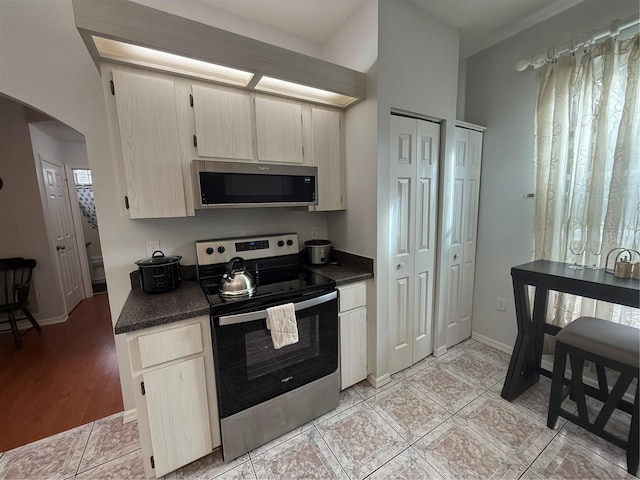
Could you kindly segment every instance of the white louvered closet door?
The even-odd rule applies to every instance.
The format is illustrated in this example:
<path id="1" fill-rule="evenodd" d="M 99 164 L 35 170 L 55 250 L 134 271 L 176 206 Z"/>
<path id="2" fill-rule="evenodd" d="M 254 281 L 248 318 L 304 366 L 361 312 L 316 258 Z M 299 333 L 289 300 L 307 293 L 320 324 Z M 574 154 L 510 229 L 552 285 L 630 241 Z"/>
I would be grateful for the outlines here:
<path id="1" fill-rule="evenodd" d="M 440 126 L 436 123 L 398 116 L 391 116 L 390 173 L 391 217 L 390 221 L 391 267 L 391 283 L 389 305 L 389 373 L 394 373 L 412 365 L 432 352 L 433 313 L 436 227 L 437 183 Z"/>

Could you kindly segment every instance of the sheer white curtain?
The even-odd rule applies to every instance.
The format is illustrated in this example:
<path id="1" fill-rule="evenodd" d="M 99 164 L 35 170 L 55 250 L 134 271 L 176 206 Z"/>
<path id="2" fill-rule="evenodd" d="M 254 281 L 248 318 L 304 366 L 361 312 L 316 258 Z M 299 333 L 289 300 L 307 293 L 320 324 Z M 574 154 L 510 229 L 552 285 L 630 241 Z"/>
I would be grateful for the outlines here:
<path id="1" fill-rule="evenodd" d="M 640 249 L 640 162 L 639 39 L 637 35 L 629 40 L 619 41 L 611 39 L 590 48 L 580 57 L 561 57 L 557 62 L 548 65 L 538 78 L 538 96 L 536 114 L 535 258 L 583 264 L 585 268 L 598 262 L 602 267 L 609 249 L 620 247 Z M 640 327 L 640 311 L 566 294 L 555 294 L 552 298 L 553 303 L 548 310 L 548 321 L 562 327 L 579 316 L 588 315 Z"/>

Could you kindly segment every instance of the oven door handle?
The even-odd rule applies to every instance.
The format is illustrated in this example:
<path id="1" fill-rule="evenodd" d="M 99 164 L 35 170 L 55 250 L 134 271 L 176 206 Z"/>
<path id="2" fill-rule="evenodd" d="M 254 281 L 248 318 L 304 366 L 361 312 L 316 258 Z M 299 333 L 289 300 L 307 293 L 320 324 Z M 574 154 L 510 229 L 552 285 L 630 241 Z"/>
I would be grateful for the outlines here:
<path id="1" fill-rule="evenodd" d="M 265 319 L 267 315 L 266 309 L 258 311 L 241 314 L 223 316 L 219 317 L 219 325 L 223 326 L 236 324 Z M 296 311 L 313 307 L 330 301 L 337 298 L 337 291 L 333 291 L 333 292 L 314 298 L 294 303 L 294 307 Z"/>

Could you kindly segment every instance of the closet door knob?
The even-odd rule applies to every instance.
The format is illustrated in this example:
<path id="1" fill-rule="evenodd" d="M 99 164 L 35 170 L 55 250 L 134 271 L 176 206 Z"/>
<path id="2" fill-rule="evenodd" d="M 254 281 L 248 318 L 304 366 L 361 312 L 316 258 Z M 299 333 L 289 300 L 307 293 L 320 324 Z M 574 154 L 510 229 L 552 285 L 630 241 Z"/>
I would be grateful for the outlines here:
<path id="1" fill-rule="evenodd" d="M 398 270 L 402 269 L 405 265 L 405 264 L 406 263 L 402 262 L 398 264 L 397 267 Z"/>

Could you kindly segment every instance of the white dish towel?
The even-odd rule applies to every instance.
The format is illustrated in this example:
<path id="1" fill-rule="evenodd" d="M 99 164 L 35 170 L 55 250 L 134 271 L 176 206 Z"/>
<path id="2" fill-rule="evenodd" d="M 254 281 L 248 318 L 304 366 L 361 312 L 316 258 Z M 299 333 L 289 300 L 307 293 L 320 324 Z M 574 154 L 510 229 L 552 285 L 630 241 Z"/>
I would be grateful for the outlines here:
<path id="1" fill-rule="evenodd" d="M 297 343 L 299 341 L 297 323 L 295 312 L 295 308 L 293 302 L 265 309 L 267 313 L 266 326 L 271 332 L 272 341 L 275 349 L 279 349 L 285 346 Z"/>

